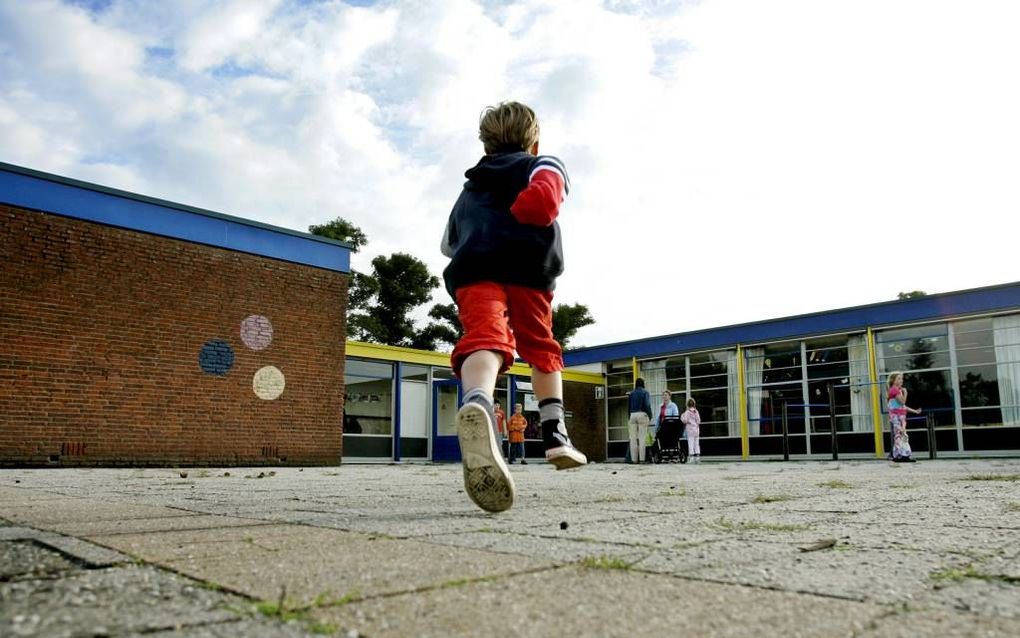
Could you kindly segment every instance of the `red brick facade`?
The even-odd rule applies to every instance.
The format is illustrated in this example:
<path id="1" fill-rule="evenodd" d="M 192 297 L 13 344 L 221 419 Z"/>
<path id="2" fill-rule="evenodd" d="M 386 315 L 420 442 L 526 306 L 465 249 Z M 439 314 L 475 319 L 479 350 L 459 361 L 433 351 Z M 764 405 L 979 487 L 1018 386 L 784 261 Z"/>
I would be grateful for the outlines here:
<path id="1" fill-rule="evenodd" d="M 335 464 L 340 462 L 346 291 L 347 277 L 342 273 L 0 205 L 0 465 L 165 465 Z"/>

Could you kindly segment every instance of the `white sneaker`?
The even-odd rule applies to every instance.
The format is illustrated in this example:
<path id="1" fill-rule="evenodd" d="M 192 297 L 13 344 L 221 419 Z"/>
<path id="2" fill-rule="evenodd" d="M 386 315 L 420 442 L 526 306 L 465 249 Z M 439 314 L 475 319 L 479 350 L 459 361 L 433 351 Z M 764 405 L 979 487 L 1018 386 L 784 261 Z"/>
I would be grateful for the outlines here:
<path id="1" fill-rule="evenodd" d="M 567 436 L 565 425 L 561 420 L 555 427 L 550 427 L 543 424 L 543 437 L 545 449 L 545 457 L 548 462 L 554 465 L 557 470 L 571 469 L 587 464 L 587 457 L 574 447 Z"/>
<path id="2" fill-rule="evenodd" d="M 474 503 L 484 510 L 491 512 L 500 512 L 508 509 L 513 505 L 515 497 L 515 486 L 498 446 L 489 414 L 483 406 L 477 403 L 470 402 L 463 405 L 457 415 L 457 428 L 462 460 L 465 490 Z"/>

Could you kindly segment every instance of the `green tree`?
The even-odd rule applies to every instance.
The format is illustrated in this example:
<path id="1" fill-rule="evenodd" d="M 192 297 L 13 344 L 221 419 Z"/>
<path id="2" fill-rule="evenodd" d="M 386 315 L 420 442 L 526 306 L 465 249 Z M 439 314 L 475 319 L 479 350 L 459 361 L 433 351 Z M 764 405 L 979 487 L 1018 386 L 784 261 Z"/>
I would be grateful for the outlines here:
<path id="1" fill-rule="evenodd" d="M 464 333 L 460 322 L 456 305 L 452 304 L 436 304 L 430 309 L 428 317 L 436 321 L 431 321 L 426 327 L 419 332 L 413 347 L 431 350 L 436 350 L 440 344 L 446 344 L 452 348 Z"/>
<path id="2" fill-rule="evenodd" d="M 901 292 L 897 294 L 897 300 L 902 300 L 922 297 L 927 296 L 926 292 L 918 290 L 907 292 Z"/>
<path id="3" fill-rule="evenodd" d="M 347 220 L 341 217 L 337 218 L 325 224 L 309 226 L 308 232 L 318 236 L 326 237 L 332 239 L 345 242 L 351 245 L 353 251 L 357 252 L 368 243 L 368 239 L 361 229 Z"/>
<path id="4" fill-rule="evenodd" d="M 358 340 L 364 340 L 365 330 L 364 321 L 361 316 L 368 307 L 368 302 L 378 293 L 378 284 L 374 278 L 352 268 L 348 282 L 347 329 L 348 337 Z M 348 243 L 355 254 L 369 242 L 366 234 L 357 226 L 342 217 L 338 217 L 328 223 L 308 226 L 308 231 L 312 234 Z"/>
<path id="5" fill-rule="evenodd" d="M 553 308 L 552 330 L 554 338 L 559 342 L 562 348 L 566 349 L 570 341 L 580 328 L 596 323 L 586 305 L 577 303 L 572 305 L 560 304 Z"/>
<path id="6" fill-rule="evenodd" d="M 389 345 L 420 348 L 423 344 L 411 316 L 415 309 L 429 300 L 433 290 L 441 285 L 439 278 L 431 274 L 423 262 L 406 253 L 395 253 L 388 257 L 380 255 L 372 260 L 374 287 L 372 294 L 366 295 L 366 305 L 349 314 L 350 334 L 358 339 Z"/>

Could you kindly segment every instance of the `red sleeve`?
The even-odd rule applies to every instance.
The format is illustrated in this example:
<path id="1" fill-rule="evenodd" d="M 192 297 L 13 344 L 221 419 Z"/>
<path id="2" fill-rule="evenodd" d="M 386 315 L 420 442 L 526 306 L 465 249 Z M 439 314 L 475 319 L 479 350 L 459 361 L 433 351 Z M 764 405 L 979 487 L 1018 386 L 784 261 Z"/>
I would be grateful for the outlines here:
<path id="1" fill-rule="evenodd" d="M 563 199 L 564 187 L 564 179 L 555 171 L 546 169 L 537 171 L 533 176 L 528 186 L 520 192 L 510 209 L 515 218 L 521 223 L 539 226 L 550 226 L 558 215 L 559 206 Z"/>

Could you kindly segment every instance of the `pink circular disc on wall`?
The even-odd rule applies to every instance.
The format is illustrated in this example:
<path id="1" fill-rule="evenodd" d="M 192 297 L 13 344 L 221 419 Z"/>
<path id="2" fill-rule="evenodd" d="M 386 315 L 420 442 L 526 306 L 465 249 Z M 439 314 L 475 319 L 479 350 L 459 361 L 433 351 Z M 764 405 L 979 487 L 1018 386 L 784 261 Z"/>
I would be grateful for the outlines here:
<path id="1" fill-rule="evenodd" d="M 252 350 L 259 351 L 268 347 L 272 341 L 273 333 L 272 325 L 267 317 L 259 315 L 250 315 L 242 321 L 240 333 L 240 336 L 244 344 Z"/>

